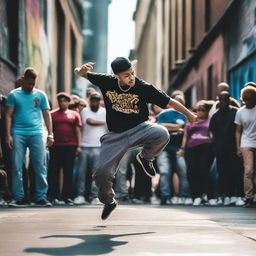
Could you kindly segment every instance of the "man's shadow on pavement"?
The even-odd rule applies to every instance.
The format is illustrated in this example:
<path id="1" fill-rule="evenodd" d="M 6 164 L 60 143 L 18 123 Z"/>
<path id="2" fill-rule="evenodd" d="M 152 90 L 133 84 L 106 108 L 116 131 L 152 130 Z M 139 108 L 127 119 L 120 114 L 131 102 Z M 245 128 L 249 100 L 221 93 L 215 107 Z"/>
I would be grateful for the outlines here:
<path id="1" fill-rule="evenodd" d="M 142 233 L 133 233 L 114 235 L 110 235 L 106 234 L 98 235 L 56 235 L 40 237 L 43 239 L 52 238 L 70 238 L 83 240 L 83 242 L 77 244 L 72 246 L 53 248 L 55 247 L 49 248 L 26 248 L 24 251 L 28 253 L 39 253 L 53 256 L 66 255 L 70 256 L 85 255 L 96 255 L 105 254 L 110 252 L 114 250 L 114 247 L 124 245 L 128 243 L 128 241 L 113 241 L 113 239 L 120 237 L 132 236 L 137 235 L 142 235 L 154 233 L 155 232 L 146 232 Z"/>

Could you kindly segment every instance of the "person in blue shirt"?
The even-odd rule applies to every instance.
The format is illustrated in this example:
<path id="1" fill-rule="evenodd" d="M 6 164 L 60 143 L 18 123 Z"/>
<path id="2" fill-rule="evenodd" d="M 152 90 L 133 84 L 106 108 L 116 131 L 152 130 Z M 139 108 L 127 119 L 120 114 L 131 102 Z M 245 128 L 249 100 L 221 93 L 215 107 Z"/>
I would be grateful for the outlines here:
<path id="1" fill-rule="evenodd" d="M 174 193 L 174 188 L 172 192 L 173 179 L 175 173 L 177 174 L 179 181 L 178 190 L 178 194 L 172 197 L 171 203 L 176 204 L 191 204 L 192 200 L 190 197 L 189 185 L 188 185 L 185 162 L 183 157 L 176 154 L 180 149 L 182 143 L 183 133 L 183 129 L 187 120 L 186 116 L 179 112 L 173 109 L 168 109 L 160 112 L 156 118 L 156 122 L 162 125 L 167 128 L 170 134 L 170 141 L 166 146 L 157 159 L 158 168 L 160 173 L 160 185 L 161 205 L 165 205 Z M 173 98 L 183 104 L 184 104 L 184 99 L 181 95 L 177 95 Z"/>
<path id="2" fill-rule="evenodd" d="M 43 119 L 44 121 L 48 132 L 47 145 L 51 146 L 53 142 L 52 123 L 50 113 L 50 108 L 46 94 L 42 91 L 35 88 L 37 73 L 34 68 L 29 67 L 25 69 L 23 77 L 19 81 L 21 86 L 11 91 L 8 96 L 6 104 L 6 141 L 7 147 L 11 150 L 12 168 L 12 192 L 14 200 L 8 205 L 14 207 L 21 207 L 25 205 L 22 173 L 22 169 L 27 148 L 29 148 L 31 161 L 35 172 L 36 200 L 36 204 L 43 206 L 52 206 L 46 199 L 46 194 L 48 189 L 47 178 L 47 173 L 45 152 L 45 145 L 43 137 Z"/>

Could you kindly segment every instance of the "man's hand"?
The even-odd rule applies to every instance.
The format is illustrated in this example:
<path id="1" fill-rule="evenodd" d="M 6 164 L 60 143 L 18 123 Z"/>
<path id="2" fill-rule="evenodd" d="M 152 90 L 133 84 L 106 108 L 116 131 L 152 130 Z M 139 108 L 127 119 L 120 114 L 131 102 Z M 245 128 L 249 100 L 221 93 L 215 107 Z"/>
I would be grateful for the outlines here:
<path id="1" fill-rule="evenodd" d="M 12 149 L 13 145 L 13 139 L 11 135 L 8 136 L 7 134 L 6 139 L 5 141 L 8 149 Z"/>
<path id="2" fill-rule="evenodd" d="M 192 113 L 190 113 L 190 115 L 188 117 L 189 122 L 192 123 L 199 121 L 198 120 L 198 119 L 197 115 L 196 115 Z"/>
<path id="3" fill-rule="evenodd" d="M 52 146 L 54 142 L 54 138 L 50 136 L 50 138 L 48 135 L 47 140 L 47 146 L 50 147 Z"/>
<path id="4" fill-rule="evenodd" d="M 76 150 L 76 153 L 74 154 L 79 155 L 82 151 L 82 150 L 80 146 L 78 146 Z"/>
<path id="5" fill-rule="evenodd" d="M 240 147 L 237 147 L 236 155 L 239 157 L 243 156 L 242 155 L 242 152 Z"/>
<path id="6" fill-rule="evenodd" d="M 74 70 L 75 74 L 83 77 L 87 78 L 87 74 L 89 70 L 90 71 L 94 68 L 92 67 L 96 64 L 93 62 L 89 62 L 85 64 L 84 64 L 80 67 L 76 67 Z"/>
<path id="7" fill-rule="evenodd" d="M 179 152 L 178 150 L 176 154 L 182 157 L 186 154 L 185 153 L 184 149 L 180 149 Z"/>

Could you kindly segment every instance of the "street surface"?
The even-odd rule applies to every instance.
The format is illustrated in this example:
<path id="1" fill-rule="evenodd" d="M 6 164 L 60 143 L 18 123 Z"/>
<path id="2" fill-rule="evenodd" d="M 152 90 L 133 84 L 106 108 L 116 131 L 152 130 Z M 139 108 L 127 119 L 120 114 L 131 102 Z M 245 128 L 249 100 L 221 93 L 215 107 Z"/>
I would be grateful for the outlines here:
<path id="1" fill-rule="evenodd" d="M 0 208 L 0 256 L 42 255 L 57 256 L 61 255 L 70 256 L 96 255 L 141 256 L 229 256 L 233 255 L 246 256 L 256 255 L 256 208 L 247 209 L 238 207 L 204 207 L 180 206 L 136 205 L 119 205 L 107 221 L 100 220 L 102 205 L 93 206 L 38 208 Z"/>

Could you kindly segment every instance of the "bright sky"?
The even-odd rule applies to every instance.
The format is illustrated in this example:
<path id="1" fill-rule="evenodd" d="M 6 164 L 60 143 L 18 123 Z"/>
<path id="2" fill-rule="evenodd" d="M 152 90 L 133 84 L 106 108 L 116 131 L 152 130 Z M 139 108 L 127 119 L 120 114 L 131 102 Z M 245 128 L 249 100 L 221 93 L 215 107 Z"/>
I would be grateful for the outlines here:
<path id="1" fill-rule="evenodd" d="M 133 14 L 135 10 L 137 0 L 112 0 L 109 6 L 109 10 L 108 45 L 108 68 L 110 68 L 110 64 L 113 59 L 119 56 L 129 57 L 130 49 L 134 49 L 134 38 L 135 30 L 134 32 L 135 27 L 133 19 Z"/>

